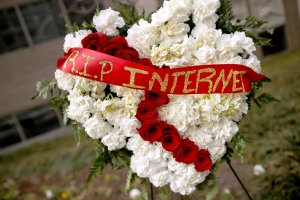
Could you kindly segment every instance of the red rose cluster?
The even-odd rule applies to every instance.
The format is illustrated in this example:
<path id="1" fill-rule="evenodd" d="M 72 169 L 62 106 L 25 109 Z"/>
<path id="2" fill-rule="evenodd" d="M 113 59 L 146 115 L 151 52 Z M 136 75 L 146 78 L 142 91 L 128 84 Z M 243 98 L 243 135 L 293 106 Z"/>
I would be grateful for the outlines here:
<path id="1" fill-rule="evenodd" d="M 146 90 L 145 94 L 145 100 L 140 103 L 138 107 L 136 117 L 142 124 L 138 131 L 140 135 L 145 141 L 154 142 L 161 142 L 163 147 L 165 150 L 173 153 L 173 156 L 177 162 L 182 162 L 188 164 L 195 163 L 195 168 L 198 172 L 202 172 L 208 170 L 212 168 L 212 164 L 208 150 L 203 149 L 199 150 L 198 146 L 194 144 L 194 142 L 187 139 L 181 139 L 181 138 L 176 128 L 172 125 L 170 125 L 165 122 L 158 119 L 158 113 L 156 109 L 161 106 L 170 102 L 167 94 L 147 91 Z"/>
<path id="2" fill-rule="evenodd" d="M 170 102 L 167 94 L 148 91 L 145 91 L 145 100 L 140 103 L 138 107 L 136 117 L 142 124 L 138 131 L 140 135 L 145 141 L 154 142 L 161 142 L 163 147 L 167 151 L 172 152 L 174 157 L 177 162 L 182 162 L 188 164 L 195 163 L 195 169 L 200 172 L 211 169 L 212 164 L 208 150 L 203 149 L 199 150 L 198 146 L 188 139 L 181 139 L 181 138 L 176 128 L 172 125 L 170 125 L 165 122 L 158 119 L 158 115 L 157 108 Z M 105 34 L 98 32 L 87 35 L 81 42 L 84 49 L 85 48 L 90 49 L 126 60 L 141 64 L 145 66 L 155 67 L 148 58 L 139 58 L 139 55 L 137 51 L 129 46 L 125 38 L 121 36 L 117 36 L 109 39 Z M 163 68 L 168 68 L 167 66 L 163 66 Z"/>
<path id="3" fill-rule="evenodd" d="M 129 46 L 125 38 L 121 36 L 116 36 L 110 39 L 104 34 L 100 32 L 96 32 L 88 35 L 84 38 L 83 38 L 81 42 L 84 49 L 85 48 L 90 49 L 96 51 L 120 58 L 126 60 L 141 64 L 145 66 L 147 66 L 154 67 L 154 66 L 148 58 L 144 58 L 140 59 L 137 51 Z"/>

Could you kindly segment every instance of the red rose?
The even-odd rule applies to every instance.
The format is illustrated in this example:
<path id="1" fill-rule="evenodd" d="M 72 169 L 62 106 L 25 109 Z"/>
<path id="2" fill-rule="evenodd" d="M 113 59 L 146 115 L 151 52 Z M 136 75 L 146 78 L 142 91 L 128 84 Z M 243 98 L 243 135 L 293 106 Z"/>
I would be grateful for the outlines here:
<path id="1" fill-rule="evenodd" d="M 127 42 L 125 38 L 126 37 L 120 36 L 116 36 L 112 38 L 109 40 L 109 43 L 110 45 L 115 44 L 121 45 L 124 49 L 128 49 L 129 47 Z"/>
<path id="2" fill-rule="evenodd" d="M 106 35 L 100 32 L 96 32 L 88 35 L 84 38 L 83 38 L 81 42 L 83 47 L 84 48 L 85 48 L 97 51 L 103 53 L 104 49 L 107 45 L 108 43 L 108 39 Z"/>
<path id="3" fill-rule="evenodd" d="M 143 59 L 139 59 L 137 62 L 137 63 L 142 64 L 142 65 L 151 67 L 155 68 L 155 67 L 150 60 L 151 59 L 146 58 L 141 58 Z"/>
<path id="4" fill-rule="evenodd" d="M 182 140 L 180 145 L 178 149 L 175 151 L 173 155 L 176 161 L 178 162 L 182 162 L 188 164 L 189 164 L 193 163 L 194 159 L 194 158 L 198 152 L 198 147 L 191 141 L 187 139 L 183 140 Z"/>
<path id="5" fill-rule="evenodd" d="M 116 53 L 117 52 L 121 50 L 128 49 L 129 49 L 128 43 L 127 42 L 125 38 L 121 36 L 117 36 L 112 38 L 108 41 L 108 45 L 104 48 L 104 52 L 103 53 L 114 56 Z"/>
<path id="6" fill-rule="evenodd" d="M 204 149 L 201 149 L 196 155 L 194 158 L 195 169 L 199 172 L 204 172 L 202 171 L 210 170 L 212 167 L 212 162 L 210 158 L 210 155 L 208 151 Z"/>
<path id="7" fill-rule="evenodd" d="M 175 151 L 179 146 L 181 142 L 181 138 L 178 132 L 174 126 L 170 125 L 166 130 L 165 129 L 161 138 L 162 145 L 165 150 L 170 151 Z"/>
<path id="8" fill-rule="evenodd" d="M 134 61 L 138 60 L 139 55 L 137 51 L 132 48 L 130 48 L 128 49 L 120 50 L 115 53 L 115 57 L 116 57 L 126 60 L 131 61 L 135 62 Z"/>
<path id="9" fill-rule="evenodd" d="M 151 119 L 142 124 L 141 128 L 137 129 L 141 137 L 146 141 L 148 141 L 152 143 L 156 141 L 160 141 L 160 139 L 163 133 L 163 129 L 165 128 L 166 124 L 165 122 L 157 120 L 158 119 Z"/>
<path id="10" fill-rule="evenodd" d="M 148 101 L 154 105 L 154 106 L 159 107 L 162 105 L 169 103 L 169 99 L 167 95 L 167 94 L 160 92 L 154 92 L 148 91 L 150 92 L 145 92 L 145 97 L 146 101 Z"/>
<path id="11" fill-rule="evenodd" d="M 143 123 L 148 120 L 155 118 L 157 118 L 158 114 L 156 110 L 156 107 L 147 101 L 144 101 L 139 104 L 137 109 L 136 118 L 142 123 Z"/>

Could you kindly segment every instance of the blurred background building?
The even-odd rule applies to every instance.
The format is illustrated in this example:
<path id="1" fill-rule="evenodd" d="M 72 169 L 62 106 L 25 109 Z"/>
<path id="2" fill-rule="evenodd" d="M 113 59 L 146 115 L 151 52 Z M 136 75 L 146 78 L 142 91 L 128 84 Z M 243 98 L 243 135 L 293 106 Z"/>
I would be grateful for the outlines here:
<path id="1" fill-rule="evenodd" d="M 49 101 L 39 100 L 32 101 L 31 98 L 35 93 L 35 85 L 38 80 L 45 79 L 49 80 L 53 78 L 53 74 L 56 68 L 56 59 L 63 54 L 62 49 L 63 40 L 65 33 L 65 24 L 71 22 L 79 23 L 91 20 L 97 5 L 101 8 L 113 7 L 112 0 L 0 0 L 0 89 L 1 93 L 0 104 L 0 149 L 29 139 L 47 132 L 61 128 L 63 125 L 59 112 L 51 109 L 49 105 Z M 293 48 L 299 47 L 299 35 L 296 30 L 300 31 L 299 14 L 300 0 L 232 0 L 233 9 L 238 18 L 243 18 L 249 15 L 253 15 L 269 21 L 268 28 L 274 28 L 274 34 L 271 36 L 273 40 L 273 46 L 263 48 L 258 51 L 261 57 L 284 50 L 289 47 Z M 162 4 L 163 0 L 127 0 L 127 2 L 133 4 L 140 10 L 144 8 L 149 13 L 155 10 Z M 254 32 L 262 36 L 266 36 L 267 32 Z M 290 41 L 293 36 L 295 40 Z"/>

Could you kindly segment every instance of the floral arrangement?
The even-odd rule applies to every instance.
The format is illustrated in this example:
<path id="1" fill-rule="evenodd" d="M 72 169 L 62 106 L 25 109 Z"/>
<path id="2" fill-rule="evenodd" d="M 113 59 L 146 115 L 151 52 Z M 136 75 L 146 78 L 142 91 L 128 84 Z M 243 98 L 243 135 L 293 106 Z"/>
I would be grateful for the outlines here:
<path id="1" fill-rule="evenodd" d="M 155 91 L 151 91 L 129 88 L 97 81 L 67 73 L 59 68 L 55 73 L 55 80 L 51 82 L 39 82 L 37 86 L 39 92 L 37 96 L 46 96 L 47 89 L 51 90 L 53 105 L 62 109 L 66 123 L 69 118 L 75 128 L 76 137 L 80 132 L 85 132 L 91 138 L 97 141 L 98 148 L 96 158 L 91 168 L 90 179 L 101 172 L 108 163 L 117 168 L 130 166 L 129 179 L 135 176 L 149 179 L 154 186 L 159 187 L 169 185 L 172 191 L 183 195 L 187 195 L 204 185 L 209 185 L 209 180 L 214 179 L 214 172 L 221 161 L 230 157 L 231 150 L 239 145 L 237 141 L 241 138 L 238 134 L 238 123 L 248 110 L 249 102 L 253 100 L 258 104 L 273 100 L 269 94 L 255 95 L 262 82 L 252 84 L 252 92 L 178 95 Z M 257 73 L 260 73 L 260 62 L 254 54 L 257 45 L 263 45 L 269 42 L 265 39 L 256 37 L 245 29 L 250 28 L 258 28 L 266 23 L 254 17 L 247 18 L 242 22 L 233 21 L 233 17 L 229 1 L 209 0 L 172 0 L 164 2 L 163 6 L 147 18 L 143 12 L 140 16 L 131 5 L 115 2 L 121 8 L 118 12 L 110 9 L 97 11 L 91 24 L 85 22 L 81 29 L 77 26 L 70 26 L 71 32 L 66 35 L 63 47 L 66 57 L 58 60 L 58 66 L 70 61 L 70 49 L 75 48 L 87 49 L 152 68 L 157 69 L 175 69 L 179 67 L 215 64 L 238 64 L 246 66 Z M 230 148 L 232 138 L 235 144 Z M 128 180 L 129 187 L 132 180 Z"/>

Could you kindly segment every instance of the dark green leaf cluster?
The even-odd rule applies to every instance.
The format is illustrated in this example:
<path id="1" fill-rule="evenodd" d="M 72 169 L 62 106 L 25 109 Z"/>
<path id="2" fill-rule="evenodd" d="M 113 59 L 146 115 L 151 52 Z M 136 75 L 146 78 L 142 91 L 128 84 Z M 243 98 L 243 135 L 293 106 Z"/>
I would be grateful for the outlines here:
<path id="1" fill-rule="evenodd" d="M 127 26 L 131 26 L 136 23 L 141 19 L 145 19 L 145 11 L 143 11 L 140 15 L 134 6 L 129 4 L 119 2 L 118 0 L 112 0 L 113 2 L 117 7 L 117 11 L 120 12 L 120 16 L 123 17 L 124 20 Z"/>
<path id="2" fill-rule="evenodd" d="M 271 40 L 267 38 L 255 36 L 254 34 L 249 31 L 249 29 L 262 29 L 262 26 L 267 23 L 267 22 L 258 18 L 253 16 L 249 16 L 247 17 L 243 20 L 235 20 L 231 5 L 230 0 L 220 0 L 220 7 L 217 12 L 217 14 L 219 18 L 216 24 L 217 29 L 221 29 L 223 33 L 233 33 L 236 31 L 245 32 L 246 36 L 252 38 L 256 46 L 263 46 L 270 45 Z"/>
<path id="3" fill-rule="evenodd" d="M 91 167 L 90 170 L 87 180 L 89 182 L 91 181 L 99 175 L 102 175 L 104 169 L 106 165 L 110 165 L 115 169 L 120 169 L 129 166 L 130 162 L 131 152 L 124 148 L 122 149 L 113 151 L 109 151 L 108 148 L 99 141 L 98 141 L 96 145 L 95 146 L 95 153 L 96 155 Z"/>
<path id="4" fill-rule="evenodd" d="M 266 104 L 274 102 L 279 102 L 279 100 L 274 97 L 270 94 L 266 93 L 263 93 L 258 95 L 259 91 L 259 89 L 263 87 L 264 83 L 269 82 L 271 82 L 272 81 L 268 78 L 264 78 L 264 79 L 258 82 L 256 82 L 252 83 L 252 89 L 251 93 L 248 94 L 247 102 L 248 102 L 249 109 L 251 109 L 251 104 L 252 100 L 259 108 L 260 106 L 261 108 L 262 104 Z"/>

